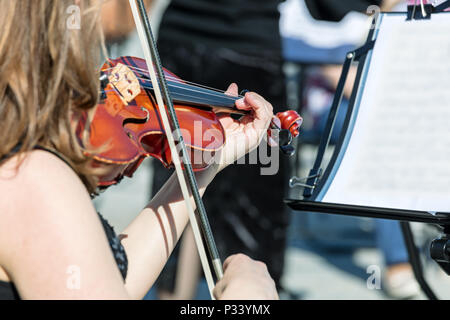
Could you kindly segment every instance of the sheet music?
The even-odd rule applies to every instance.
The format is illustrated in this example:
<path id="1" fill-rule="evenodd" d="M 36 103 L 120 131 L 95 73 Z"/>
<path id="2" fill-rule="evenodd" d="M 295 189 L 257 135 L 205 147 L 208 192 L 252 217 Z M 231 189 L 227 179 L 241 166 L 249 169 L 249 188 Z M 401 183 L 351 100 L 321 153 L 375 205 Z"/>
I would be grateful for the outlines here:
<path id="1" fill-rule="evenodd" d="M 431 20 L 405 21 L 405 15 L 384 15 L 381 25 L 368 72 L 353 133 L 341 164 L 322 201 L 326 202 L 428 211 L 450 211 L 450 14 L 438 14 L 432 16 Z"/>

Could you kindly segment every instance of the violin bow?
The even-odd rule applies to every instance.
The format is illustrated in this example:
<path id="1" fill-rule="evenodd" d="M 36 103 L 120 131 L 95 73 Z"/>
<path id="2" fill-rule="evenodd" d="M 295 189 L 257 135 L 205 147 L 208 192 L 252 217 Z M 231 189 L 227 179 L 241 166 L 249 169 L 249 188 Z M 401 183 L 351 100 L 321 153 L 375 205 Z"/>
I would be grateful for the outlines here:
<path id="1" fill-rule="evenodd" d="M 215 273 L 216 279 L 220 280 L 223 276 L 222 262 L 221 262 L 205 209 L 194 174 L 190 158 L 181 131 L 167 84 L 146 10 L 143 0 L 129 0 L 131 8 L 149 72 L 159 112 L 169 145 L 174 165 L 184 200 L 186 204 L 192 229 L 203 269 L 210 293 L 212 299 L 214 299 L 213 292 L 215 285 L 213 277 L 208 260 L 202 238 L 202 234 L 206 243 L 208 251 Z M 191 193 L 197 208 L 195 213 L 191 203 L 190 194 Z M 182 162 L 184 166 L 184 171 L 181 165 Z M 181 154 L 181 156 L 177 151 L 177 147 Z M 202 233 L 200 233 L 199 225 L 200 225 Z M 175 136 L 178 144 L 175 143 Z"/>

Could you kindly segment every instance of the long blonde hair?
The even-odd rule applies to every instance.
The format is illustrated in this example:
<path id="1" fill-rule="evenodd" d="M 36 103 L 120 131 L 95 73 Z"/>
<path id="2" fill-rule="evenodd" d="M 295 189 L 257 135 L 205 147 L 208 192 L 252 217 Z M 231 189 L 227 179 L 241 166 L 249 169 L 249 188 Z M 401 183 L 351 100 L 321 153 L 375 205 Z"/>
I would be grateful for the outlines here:
<path id="1" fill-rule="evenodd" d="M 101 1 L 89 0 L 76 1 L 72 0 L 0 0 L 0 159 L 4 160 L 10 158 L 13 147 L 20 146 L 19 154 L 32 150 L 37 145 L 51 148 L 62 154 L 76 171 L 85 184 L 89 192 L 94 192 L 96 185 L 96 179 L 93 170 L 89 164 L 91 159 L 85 155 L 75 132 L 75 125 L 83 112 L 92 113 L 97 103 L 99 90 L 99 82 L 96 70 L 100 61 L 100 47 L 102 39 L 99 21 L 99 6 Z M 77 20 L 78 9 L 81 20 Z"/>

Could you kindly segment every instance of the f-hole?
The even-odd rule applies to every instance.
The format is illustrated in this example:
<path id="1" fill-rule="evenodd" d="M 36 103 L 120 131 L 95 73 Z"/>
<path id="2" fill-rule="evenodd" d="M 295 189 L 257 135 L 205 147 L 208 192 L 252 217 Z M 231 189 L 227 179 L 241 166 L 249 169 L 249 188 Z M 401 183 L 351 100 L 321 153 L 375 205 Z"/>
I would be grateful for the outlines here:
<path id="1" fill-rule="evenodd" d="M 150 118 L 149 111 L 143 107 L 140 109 L 146 113 L 146 117 L 144 118 L 130 118 L 124 119 L 123 123 L 122 124 L 124 128 L 127 124 L 142 124 L 146 123 L 149 119 Z"/>

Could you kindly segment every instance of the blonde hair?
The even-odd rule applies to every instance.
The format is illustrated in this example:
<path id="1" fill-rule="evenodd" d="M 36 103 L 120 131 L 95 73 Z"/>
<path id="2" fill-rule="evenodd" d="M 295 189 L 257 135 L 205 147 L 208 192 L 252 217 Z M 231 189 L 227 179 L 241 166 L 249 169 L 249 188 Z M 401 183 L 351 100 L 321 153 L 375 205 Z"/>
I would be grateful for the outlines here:
<path id="1" fill-rule="evenodd" d="M 76 1 L 72 0 L 0 0 L 0 86 L 0 159 L 5 160 L 12 156 L 11 152 L 16 146 L 20 146 L 19 154 L 23 154 L 38 145 L 53 149 L 61 154 L 75 170 L 91 193 L 96 189 L 96 179 L 93 169 L 90 165 L 91 160 L 83 151 L 82 145 L 87 145 L 78 139 L 75 127 L 83 113 L 92 114 L 97 104 L 99 92 L 99 80 L 96 71 L 99 65 L 102 39 L 99 21 L 99 8 L 101 1 L 89 0 Z M 81 19 L 79 24 L 72 14 L 77 12 L 78 7 Z"/>

